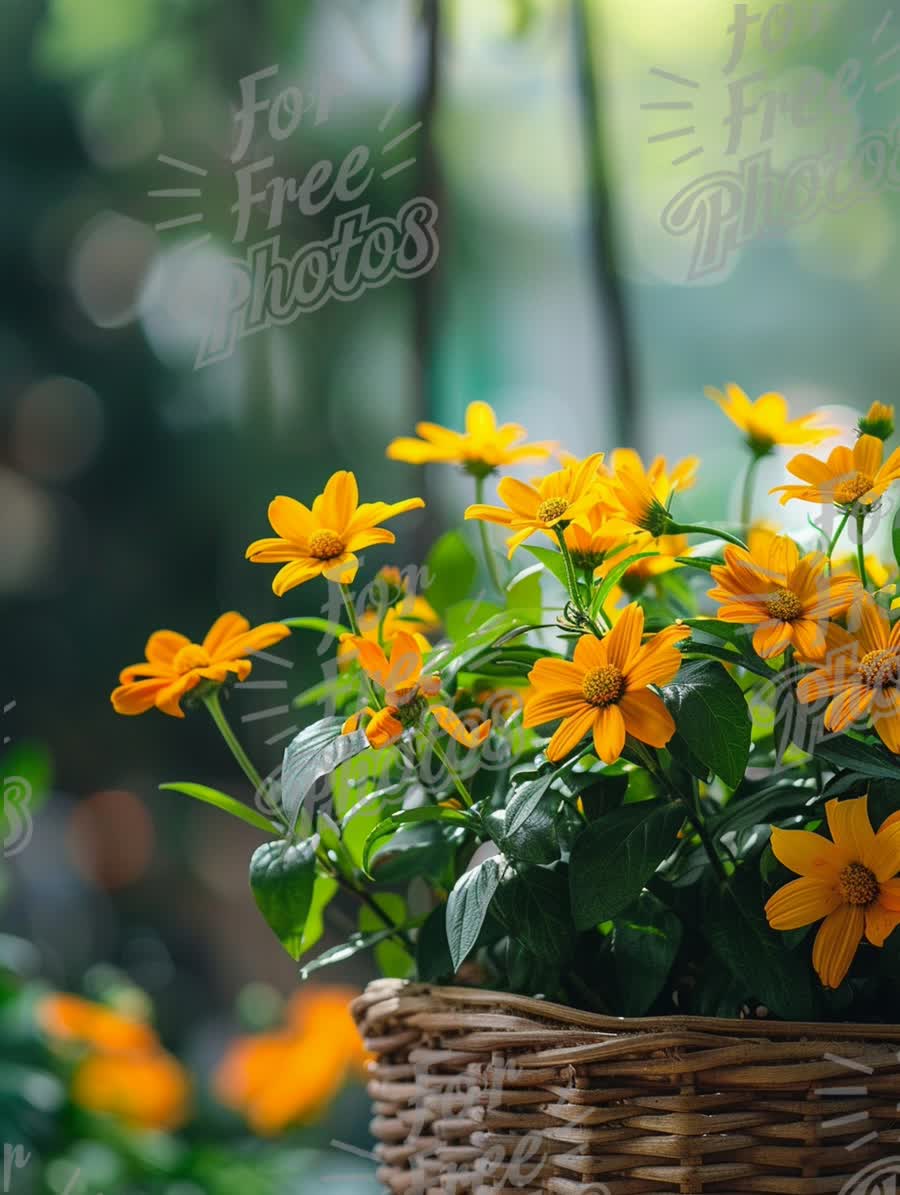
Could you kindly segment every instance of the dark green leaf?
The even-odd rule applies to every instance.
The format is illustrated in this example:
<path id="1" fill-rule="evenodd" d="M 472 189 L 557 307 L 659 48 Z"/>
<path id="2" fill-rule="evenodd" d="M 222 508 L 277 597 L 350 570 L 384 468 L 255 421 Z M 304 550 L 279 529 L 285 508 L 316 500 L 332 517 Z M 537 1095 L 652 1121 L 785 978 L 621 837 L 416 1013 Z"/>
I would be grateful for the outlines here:
<path id="1" fill-rule="evenodd" d="M 329 775 L 342 763 L 368 749 L 369 744 L 362 730 L 345 735 L 340 732 L 345 719 L 329 716 L 303 729 L 291 742 L 285 751 L 282 773 L 282 802 L 290 829 L 294 827 L 304 800 L 318 780 Z"/>
<path id="2" fill-rule="evenodd" d="M 371 831 L 364 845 L 362 860 L 363 870 L 369 873 L 372 852 L 376 844 L 384 838 L 388 837 L 405 825 L 427 822 L 441 821 L 463 826 L 470 826 L 474 825 L 472 816 L 465 811 L 436 805 L 429 805 L 408 809 L 399 810 L 383 820 Z"/>
<path id="3" fill-rule="evenodd" d="M 814 1019 L 811 964 L 808 951 L 787 949 L 783 936 L 769 928 L 763 911 L 765 902 L 759 880 L 746 869 L 741 869 L 731 880 L 726 890 L 711 889 L 706 905 L 706 932 L 713 950 L 720 960 L 745 987 L 745 999 L 755 999 L 768 1007 L 775 1015 L 786 1019 L 806 1021 Z"/>
<path id="4" fill-rule="evenodd" d="M 392 930 L 386 929 L 378 932 L 367 934 L 355 933 L 350 935 L 347 941 L 326 951 L 300 969 L 300 978 L 304 981 L 317 971 L 323 968 L 337 964 L 346 960 L 365 950 L 373 948 L 391 936 Z"/>
<path id="5" fill-rule="evenodd" d="M 740 688 L 719 663 L 705 661 L 697 661 L 683 666 L 676 680 L 662 691 L 665 702 L 676 723 L 678 730 L 691 752 L 731 787 L 736 787 L 744 777 L 750 753 L 752 724 L 745 696 Z"/>
<path id="6" fill-rule="evenodd" d="M 823 740 L 815 746 L 814 755 L 825 760 L 837 768 L 850 770 L 858 775 L 874 779 L 900 780 L 900 767 L 889 753 L 879 744 L 867 744 L 846 735 L 837 735 Z"/>
<path id="7" fill-rule="evenodd" d="M 683 930 L 680 919 L 652 894 L 644 892 L 616 923 L 613 942 L 613 958 L 622 1004 L 621 1012 L 627 1016 L 644 1016 L 658 998 L 670 973 L 681 944 Z"/>
<path id="8" fill-rule="evenodd" d="M 535 957 L 546 962 L 560 963 L 570 956 L 575 944 L 575 932 L 569 908 L 569 887 L 565 868 L 522 867 L 515 872 L 509 869 L 497 893 L 495 904 L 497 914 L 510 936 Z"/>
<path id="9" fill-rule="evenodd" d="M 454 969 L 458 970 L 476 944 L 491 903 L 500 881 L 501 867 L 497 857 L 491 857 L 464 873 L 457 882 L 449 897 L 446 912 L 447 937 Z"/>
<path id="10" fill-rule="evenodd" d="M 602 582 L 593 593 L 591 599 L 591 612 L 595 613 L 600 610 L 609 596 L 622 579 L 627 571 L 631 567 L 641 559 L 660 556 L 660 551 L 652 551 L 635 553 L 618 563 L 607 573 Z"/>
<path id="11" fill-rule="evenodd" d="M 304 932 L 312 901 L 316 869 L 316 839 L 308 839 L 296 845 L 282 840 L 263 844 L 253 854 L 250 866 L 250 885 L 257 904 L 265 919 L 291 957 L 297 960 L 301 956 Z"/>
<path id="12" fill-rule="evenodd" d="M 619 915 L 638 898 L 647 882 L 664 860 L 675 849 L 677 833 L 684 820 L 684 813 L 676 806 L 658 800 L 625 806 L 584 828 L 574 846 L 570 863 L 571 902 L 577 929 L 585 930 Z"/>
<path id="13" fill-rule="evenodd" d="M 629 786 L 629 775 L 622 773 L 605 774 L 606 772 L 584 774 L 591 782 L 581 790 L 580 797 L 586 821 L 595 821 L 607 815 L 614 810 L 622 806 Z"/>
<path id="14" fill-rule="evenodd" d="M 420 982 L 437 982 L 451 979 L 455 972 L 447 938 L 446 925 L 446 910 L 444 904 L 439 904 L 432 911 L 418 933 L 417 942 L 417 974 Z"/>

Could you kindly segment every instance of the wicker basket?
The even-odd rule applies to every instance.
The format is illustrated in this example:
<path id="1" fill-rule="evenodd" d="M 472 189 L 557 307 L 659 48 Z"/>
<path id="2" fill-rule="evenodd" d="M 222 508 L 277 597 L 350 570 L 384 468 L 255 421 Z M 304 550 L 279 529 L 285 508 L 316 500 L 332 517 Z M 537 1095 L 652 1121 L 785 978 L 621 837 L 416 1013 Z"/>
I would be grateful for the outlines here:
<path id="1" fill-rule="evenodd" d="M 395 1195 L 444 1195 L 448 1192 L 509 1195 L 552 1192 L 556 1195 L 697 1195 L 766 1192 L 776 1195 L 888 1195 L 900 1190 L 900 1026 L 824 1025 L 679 1017 L 629 1020 L 599 1016 L 533 999 L 471 989 L 409 985 L 387 980 L 372 983 L 352 1009 L 374 1060 L 370 1087 L 380 1162 L 379 1179 Z"/>

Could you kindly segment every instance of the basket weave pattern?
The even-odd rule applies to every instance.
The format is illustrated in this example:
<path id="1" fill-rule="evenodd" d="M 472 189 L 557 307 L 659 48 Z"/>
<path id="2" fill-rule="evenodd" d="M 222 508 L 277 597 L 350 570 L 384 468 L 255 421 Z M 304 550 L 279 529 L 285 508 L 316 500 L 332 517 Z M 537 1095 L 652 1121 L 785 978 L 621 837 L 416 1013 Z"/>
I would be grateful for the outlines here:
<path id="1" fill-rule="evenodd" d="M 528 998 L 470 989 L 434 987 L 383 980 L 373 983 L 352 1007 L 361 1033 L 374 1057 L 369 1088 L 374 1104 L 373 1134 L 379 1142 L 379 1180 L 394 1195 L 445 1195 L 449 1192 L 500 1195 L 641 1195 L 741 1195 L 752 1192 L 776 1195 L 819 1195 L 846 1190 L 863 1195 L 900 1189 L 900 1160 L 891 1187 L 852 1182 L 871 1163 L 900 1158 L 900 1026 L 813 1025 L 682 1017 L 629 1020 L 600 1016 Z"/>

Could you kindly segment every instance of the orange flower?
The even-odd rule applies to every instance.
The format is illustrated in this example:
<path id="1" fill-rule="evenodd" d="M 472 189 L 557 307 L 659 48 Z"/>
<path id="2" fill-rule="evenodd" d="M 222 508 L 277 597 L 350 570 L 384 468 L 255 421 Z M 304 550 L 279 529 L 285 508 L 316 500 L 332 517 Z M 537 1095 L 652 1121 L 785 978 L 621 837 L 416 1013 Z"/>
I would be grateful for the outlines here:
<path id="1" fill-rule="evenodd" d="M 725 565 L 712 567 L 711 575 L 716 584 L 708 595 L 721 604 L 717 617 L 726 622 L 756 626 L 752 644 L 757 654 L 766 659 L 780 656 L 790 645 L 806 660 L 821 660 L 827 650 L 847 640 L 847 635 L 830 621 L 846 612 L 860 590 L 858 579 L 851 575 L 826 577 L 827 560 L 823 555 L 812 553 L 801 558 L 795 544 L 786 536 L 777 536 L 757 543 L 755 553 L 727 544 L 725 548 Z"/>
<path id="2" fill-rule="evenodd" d="M 390 644 L 400 631 L 405 631 L 412 635 L 424 655 L 432 647 L 425 635 L 436 633 L 441 626 L 439 616 L 424 596 L 408 592 L 408 579 L 396 568 L 389 566 L 380 570 L 373 586 L 375 604 L 364 609 L 358 616 L 359 627 L 363 637 L 375 643 Z M 338 645 L 338 663 L 341 668 L 347 667 L 357 655 L 354 645 L 348 640 Z"/>
<path id="3" fill-rule="evenodd" d="M 816 425 L 817 414 L 790 421 L 787 402 L 781 394 L 770 392 L 764 394 L 754 401 L 736 384 L 728 383 L 724 393 L 712 387 L 705 388 L 705 394 L 718 404 L 731 421 L 744 432 L 748 446 L 758 456 L 768 455 L 776 445 L 816 444 L 837 433 L 837 429 Z"/>
<path id="4" fill-rule="evenodd" d="M 868 594 L 862 593 L 852 609 L 852 620 L 859 623 L 857 631 L 844 646 L 830 652 L 823 667 L 803 678 L 798 685 L 798 698 L 807 705 L 827 697 L 831 699 L 824 713 L 825 729 L 839 732 L 866 718 L 870 718 L 874 729 L 891 752 L 900 755 L 900 631 L 900 621 L 892 629 L 888 617 Z"/>
<path id="5" fill-rule="evenodd" d="M 477 477 L 483 477 L 501 467 L 525 460 L 546 458 L 552 450 L 552 445 L 545 443 L 519 444 L 527 433 L 519 424 L 505 424 L 498 427 L 493 409 L 485 402 L 478 401 L 469 404 L 466 413 L 466 432 L 459 433 L 429 422 L 419 422 L 415 428 L 421 439 L 402 437 L 394 440 L 387 449 L 387 456 L 392 459 L 419 465 L 433 462 L 458 464 Z"/>
<path id="6" fill-rule="evenodd" d="M 363 1075 L 368 1058 L 347 1006 L 357 993 L 338 988 L 308 988 L 300 992 L 290 1003 L 286 1027 L 277 1032 L 240 1038 L 233 1042 L 214 1076 L 214 1085 L 218 1098 L 227 1106 L 242 1114 L 256 1133 L 267 1136 L 276 1135 L 292 1125 L 312 1119 L 330 1103 L 351 1074 Z"/>
<path id="7" fill-rule="evenodd" d="M 116 712 L 125 715 L 141 714 L 154 707 L 171 716 L 185 717 L 180 705 L 181 699 L 203 681 L 222 685 L 231 673 L 242 681 L 251 673 L 253 663 L 246 657 L 284 639 L 290 634 L 289 628 L 280 623 L 267 623 L 251 629 L 248 621 L 234 611 L 220 615 L 200 645 L 193 643 L 181 633 L 161 629 L 150 636 L 145 649 L 146 661 L 124 668 L 120 675 L 121 685 L 112 692 L 111 701 Z"/>
<path id="8" fill-rule="evenodd" d="M 72 1083 L 72 1098 L 80 1106 L 93 1112 L 109 1115 L 129 1126 L 145 1130 L 172 1131 L 181 1126 L 189 1115 L 191 1088 L 189 1077 L 177 1060 L 161 1051 L 155 1053 L 119 1056 L 103 1054 L 92 1055 L 83 1061 L 76 1070 Z"/>
<path id="9" fill-rule="evenodd" d="M 871 405 L 867 413 L 858 420 L 858 428 L 861 434 L 869 434 L 885 441 L 893 435 L 894 429 L 895 410 L 894 406 L 875 401 Z"/>
<path id="10" fill-rule="evenodd" d="M 480 520 L 505 526 L 514 532 L 507 542 L 509 556 L 534 533 L 543 532 L 554 538 L 554 528 L 579 523 L 589 530 L 588 512 L 598 498 L 597 490 L 598 472 L 603 460 L 603 453 L 598 453 L 555 472 L 532 485 L 510 477 L 503 478 L 496 489 L 506 508 L 480 503 L 469 506 L 465 512 L 465 520 Z"/>
<path id="11" fill-rule="evenodd" d="M 872 435 L 861 435 L 852 448 L 840 446 L 832 450 L 825 462 L 807 454 L 798 454 L 787 465 L 790 473 L 806 484 L 800 485 L 786 485 L 773 488 L 770 493 L 782 492 L 781 504 L 795 499 L 822 505 L 834 505 L 842 509 L 856 509 L 871 507 L 900 476 L 900 448 L 895 449 L 887 461 L 883 463 L 884 443 Z"/>
<path id="12" fill-rule="evenodd" d="M 827 819 L 833 842 L 810 832 L 772 828 L 772 848 L 778 860 L 801 877 L 778 890 L 765 906 L 770 927 L 781 932 L 799 929 L 824 919 L 815 941 L 812 962 L 824 986 L 835 989 L 842 984 L 864 935 L 872 945 L 880 948 L 900 922 L 900 880 L 894 878 L 900 869 L 900 822 L 895 814 L 875 834 L 869 820 L 866 797 L 842 802 L 833 799 L 826 805 Z"/>
<path id="13" fill-rule="evenodd" d="M 359 565 L 356 552 L 373 545 L 395 543 L 395 535 L 378 525 L 405 512 L 424 507 L 424 501 L 417 497 L 390 504 L 382 502 L 360 504 L 356 478 L 352 472 L 338 471 L 329 479 L 322 494 L 315 499 L 311 509 L 291 497 L 278 496 L 269 504 L 268 519 L 279 538 L 264 538 L 250 543 L 245 556 L 254 563 L 279 563 L 285 565 L 276 574 L 272 584 L 273 591 L 278 597 L 321 574 L 331 581 L 350 583 L 356 575 Z"/>
<path id="14" fill-rule="evenodd" d="M 122 1014 L 107 1006 L 64 993 L 56 993 L 43 999 L 37 1007 L 37 1019 L 44 1033 L 59 1042 L 87 1046 L 94 1050 L 112 1054 L 155 1051 L 159 1044 L 156 1034 L 146 1022 Z"/>
<path id="15" fill-rule="evenodd" d="M 587 734 L 592 732 L 597 756 L 609 765 L 619 759 L 625 744 L 626 734 L 654 747 L 663 747 L 674 735 L 676 727 L 661 698 L 647 687 L 665 684 L 672 680 L 680 668 L 681 654 L 674 645 L 691 634 L 688 627 L 670 626 L 642 644 L 644 613 L 635 602 L 625 608 L 615 626 L 602 640 L 590 635 L 581 636 L 575 648 L 574 660 L 540 659 L 528 674 L 534 693 L 525 706 L 524 726 L 531 727 L 562 719 L 547 748 L 547 758 L 555 763 L 570 753 Z"/>
<path id="16" fill-rule="evenodd" d="M 377 711 L 368 707 L 348 718 L 343 727 L 343 733 L 347 734 L 357 730 L 363 716 L 367 716 L 366 735 L 372 747 L 378 749 L 391 745 L 399 739 L 406 730 L 416 725 L 424 715 L 430 714 L 444 731 L 465 747 L 473 749 L 482 744 L 490 734 L 491 722 L 487 719 L 470 732 L 456 713 L 444 704 L 431 704 L 429 700 L 440 691 L 440 678 L 437 674 L 422 678 L 423 664 L 422 651 L 413 636 L 403 631 L 397 633 L 390 646 L 390 656 L 386 655 L 382 647 L 362 637 L 343 636 L 357 651 L 362 667 L 372 682 L 384 691 L 387 705 Z"/>
<path id="17" fill-rule="evenodd" d="M 657 457 L 647 469 L 638 454 L 630 449 L 617 449 L 612 455 L 613 475 L 605 488 L 605 494 L 612 507 L 611 517 L 625 531 L 649 532 L 654 538 L 665 534 L 671 521 L 668 510 L 674 492 L 693 487 L 699 462 L 697 458 L 686 458 L 675 465 L 670 473 L 665 457 Z"/>

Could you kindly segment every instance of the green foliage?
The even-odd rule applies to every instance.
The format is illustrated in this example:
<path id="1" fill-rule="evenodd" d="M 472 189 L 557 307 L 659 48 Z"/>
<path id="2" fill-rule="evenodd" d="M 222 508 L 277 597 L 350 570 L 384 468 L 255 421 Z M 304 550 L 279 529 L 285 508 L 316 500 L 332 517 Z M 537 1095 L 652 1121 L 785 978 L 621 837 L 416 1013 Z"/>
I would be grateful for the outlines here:
<path id="1" fill-rule="evenodd" d="M 676 681 L 664 688 L 663 697 L 676 723 L 681 738 L 691 753 L 731 787 L 736 787 L 744 777 L 750 751 L 752 724 L 745 696 L 740 688 L 719 663 L 708 661 L 696 661 L 683 666 Z"/>
<path id="2" fill-rule="evenodd" d="M 312 838 L 298 844 L 280 841 L 263 844 L 255 851 L 250 864 L 250 884 L 256 903 L 268 924 L 292 958 L 298 960 L 303 952 L 304 933 L 312 902 L 316 868 L 316 842 Z"/>

